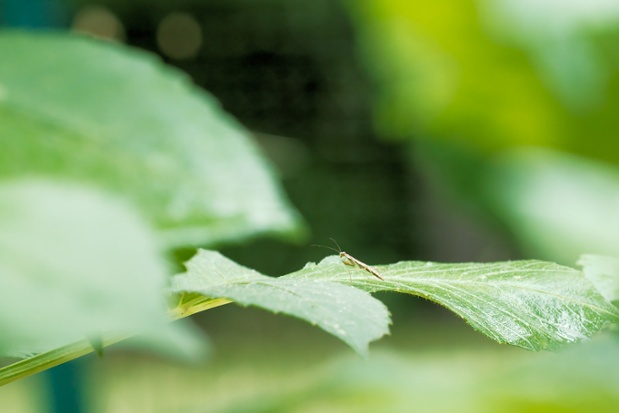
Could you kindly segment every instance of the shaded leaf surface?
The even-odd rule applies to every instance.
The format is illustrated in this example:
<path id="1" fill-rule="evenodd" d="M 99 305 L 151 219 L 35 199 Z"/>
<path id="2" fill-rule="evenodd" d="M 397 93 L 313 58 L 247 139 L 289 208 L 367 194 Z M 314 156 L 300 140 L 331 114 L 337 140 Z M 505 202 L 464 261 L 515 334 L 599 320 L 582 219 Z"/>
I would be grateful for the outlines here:
<path id="1" fill-rule="evenodd" d="M 293 279 L 322 279 L 326 281 L 347 283 L 370 292 L 381 291 L 393 291 L 421 296 L 441 304 L 465 319 L 472 327 L 500 343 L 506 343 L 531 350 L 550 349 L 560 344 L 573 342 L 589 337 L 607 324 L 619 321 L 619 312 L 601 296 L 592 284 L 577 270 L 542 261 L 519 261 L 492 263 L 446 264 L 427 262 L 405 262 L 375 267 L 386 280 L 380 281 L 362 269 L 347 270 L 337 256 L 326 258 L 317 265 L 309 265 L 302 270 L 286 276 Z"/>
<path id="2" fill-rule="evenodd" d="M 0 355 L 24 356 L 48 350 L 77 340 L 100 337 L 108 333 L 131 333 L 163 327 L 168 320 L 164 296 L 167 269 L 161 258 L 150 227 L 133 208 L 116 197 L 90 188 L 55 181 L 24 179 L 0 183 Z"/>
<path id="3" fill-rule="evenodd" d="M 93 183 L 122 194 L 136 203 L 159 228 L 170 244 L 208 243 L 267 232 L 291 235 L 299 230 L 299 219 L 276 184 L 270 167 L 240 125 L 222 110 L 211 96 L 193 86 L 187 77 L 143 52 L 78 36 L 57 33 L 37 34 L 21 32 L 2 32 L 0 36 L 0 145 L 0 176 L 18 176 L 35 173 Z"/>
<path id="4" fill-rule="evenodd" d="M 326 282 L 321 278 L 305 279 L 285 277 L 275 278 L 266 276 L 237 264 L 214 251 L 199 250 L 198 254 L 186 263 L 188 272 L 174 276 L 172 290 L 177 293 L 198 293 L 211 298 L 225 297 L 245 306 L 250 305 L 260 307 L 276 313 L 280 312 L 300 318 L 318 326 L 344 341 L 359 353 L 366 354 L 369 342 L 377 339 L 388 333 L 389 315 L 385 306 L 365 292 L 358 289 L 335 282 Z"/>

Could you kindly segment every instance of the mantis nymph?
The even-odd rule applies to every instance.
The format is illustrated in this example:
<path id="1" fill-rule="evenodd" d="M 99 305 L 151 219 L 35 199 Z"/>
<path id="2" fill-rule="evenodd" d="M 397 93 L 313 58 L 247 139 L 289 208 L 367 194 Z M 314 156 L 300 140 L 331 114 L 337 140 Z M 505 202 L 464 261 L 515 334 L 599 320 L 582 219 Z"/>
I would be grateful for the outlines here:
<path id="1" fill-rule="evenodd" d="M 379 273 L 376 269 L 366 264 L 352 256 L 346 252 L 342 251 L 338 243 L 332 238 L 330 238 L 338 248 L 337 250 L 331 247 L 320 245 L 314 244 L 314 245 L 330 249 L 338 253 L 341 260 L 345 265 L 353 267 L 357 267 L 366 271 L 384 282 L 384 279 Z"/>

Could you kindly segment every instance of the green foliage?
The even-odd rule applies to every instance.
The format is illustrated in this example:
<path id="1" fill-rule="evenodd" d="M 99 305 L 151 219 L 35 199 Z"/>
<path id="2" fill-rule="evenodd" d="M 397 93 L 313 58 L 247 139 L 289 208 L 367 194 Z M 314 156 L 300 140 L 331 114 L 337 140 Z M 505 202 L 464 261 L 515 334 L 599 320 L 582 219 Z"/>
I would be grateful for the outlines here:
<path id="1" fill-rule="evenodd" d="M 610 2 L 597 1 L 572 3 L 524 2 L 516 0 L 488 1 L 353 0 L 347 2 L 358 32 L 364 62 L 377 83 L 377 97 L 375 102 L 376 124 L 383 136 L 409 140 L 417 138 L 468 146 L 472 152 L 485 155 L 522 145 L 550 147 L 618 163 L 619 145 L 610 130 L 619 130 L 619 118 L 613 114 L 619 98 L 618 72 L 613 49 L 606 46 L 617 43 L 616 21 L 619 8 Z"/>
<path id="2" fill-rule="evenodd" d="M 590 253 L 619 256 L 616 202 L 619 186 L 619 146 L 616 138 L 619 122 L 614 110 L 619 100 L 618 70 L 613 49 L 606 46 L 617 42 L 617 19 L 619 8 L 612 2 L 597 1 L 562 3 L 509 0 L 495 1 L 456 1 L 363 0 L 347 2 L 355 21 L 367 70 L 374 78 L 378 90 L 375 104 L 376 124 L 382 136 L 414 142 L 415 164 L 442 194 L 457 195 L 454 204 L 465 207 L 473 218 L 486 224 L 488 215 L 510 230 L 525 255 L 572 265 L 581 254 Z M 577 154 L 583 159 L 573 158 L 566 154 Z"/>
<path id="3" fill-rule="evenodd" d="M 234 300 L 243 306 L 253 305 L 275 312 L 282 312 L 308 321 L 339 337 L 359 353 L 366 354 L 368 343 L 388 333 L 389 318 L 385 306 L 357 288 L 371 292 L 390 291 L 421 296 L 442 304 L 462 317 L 477 330 L 500 343 L 506 343 L 532 350 L 548 349 L 587 338 L 608 324 L 619 321 L 619 310 L 606 301 L 580 271 L 537 260 L 482 264 L 443 264 L 428 262 L 403 262 L 375 267 L 385 280 L 380 280 L 361 268 L 352 269 L 342 264 L 337 256 L 327 257 L 318 264 L 309 264 L 301 270 L 279 278 L 268 277 L 234 263 L 213 251 L 201 250 L 187 265 L 187 272 L 174 277 L 171 290 L 181 297 L 175 312 L 178 318 Z M 25 361 L 14 367 L 0 369 L 0 384 L 31 371 L 40 371 L 42 362 L 50 365 L 85 353 L 85 346 L 78 343 Z M 110 338 L 107 344 L 119 340 Z"/>
<path id="4" fill-rule="evenodd" d="M 364 60 L 378 87 L 378 96 L 375 103 L 377 127 L 384 136 L 408 139 L 418 136 L 470 145 L 473 150 L 483 153 L 517 144 L 548 144 L 554 140 L 553 131 L 560 107 L 536 76 L 535 68 L 522 52 L 494 40 L 480 18 L 485 3 L 472 0 L 431 2 L 403 0 L 364 0 L 347 2 L 354 17 L 361 41 Z M 529 117 L 528 121 L 522 121 L 523 114 Z"/>
<path id="5" fill-rule="evenodd" d="M 167 319 L 162 292 L 166 282 L 165 267 L 150 228 L 132 208 L 121 200 L 90 188 L 50 181 L 29 179 L 3 182 L 0 186 L 0 271 L 2 278 L 0 293 L 0 330 L 3 338 L 0 344 L 0 355 L 24 356 L 49 350 L 64 344 L 87 337 L 94 337 L 111 332 L 129 332 L 161 328 Z"/>
<path id="6" fill-rule="evenodd" d="M 505 152 L 486 172 L 484 183 L 484 196 L 502 216 L 524 251 L 555 261 L 568 264 L 574 263 L 582 253 L 590 253 L 619 256 L 619 217 L 617 213 L 617 201 L 619 197 L 619 169 L 587 159 L 548 150 L 527 149 Z"/>
<path id="7" fill-rule="evenodd" d="M 222 297 L 237 301 L 243 305 L 253 305 L 276 312 L 282 312 L 305 319 L 342 339 L 358 351 L 365 348 L 368 342 L 386 333 L 388 320 L 384 308 L 349 288 L 336 288 L 336 283 L 347 284 L 370 292 L 389 291 L 411 294 L 427 298 L 445 306 L 466 320 L 472 327 L 500 343 L 506 343 L 531 350 L 547 349 L 589 337 L 607 324 L 619 321 L 619 311 L 607 302 L 580 271 L 550 263 L 538 261 L 520 261 L 484 264 L 443 264 L 427 262 L 404 262 L 376 267 L 385 280 L 379 280 L 363 269 L 350 270 L 335 256 L 329 257 L 317 264 L 309 264 L 300 271 L 278 278 L 267 277 L 233 263 L 215 252 L 202 251 L 187 264 L 187 273 L 176 276 L 172 290 L 178 293 L 202 293 L 205 299 Z M 191 303 L 200 303 L 193 298 Z"/>
<path id="8" fill-rule="evenodd" d="M 0 38 L 0 210 L 0 356 L 36 356 L 2 370 L 1 384 L 71 359 L 137 333 L 143 333 L 133 344 L 187 358 L 204 355 L 205 337 L 187 324 L 170 325 L 165 292 L 170 270 L 164 259 L 165 247 L 239 240 L 264 233 L 292 237 L 303 234 L 299 216 L 289 205 L 275 181 L 269 165 L 250 140 L 246 131 L 219 107 L 212 97 L 192 86 L 188 78 L 145 53 L 76 35 L 3 31 Z"/>
<path id="9" fill-rule="evenodd" d="M 241 126 L 221 109 L 212 97 L 192 86 L 188 78 L 179 72 L 164 66 L 151 55 L 91 39 L 63 34 L 38 35 L 25 33 L 5 32 L 0 35 L 0 54 L 4 63 L 0 66 L 0 177 L 34 174 L 70 179 L 99 186 L 120 194 L 132 202 L 155 224 L 163 240 L 171 245 L 208 244 L 262 234 L 299 235 L 300 221 L 274 182 L 272 172 Z"/>
<path id="10" fill-rule="evenodd" d="M 233 388 L 210 388 L 198 406 L 214 400 L 225 400 L 221 408 L 195 408 L 199 412 L 233 413 L 237 412 L 252 413 L 278 412 L 299 413 L 310 411 L 331 411 L 356 413 L 426 411 L 441 413 L 491 413 L 498 412 L 521 413 L 558 413 L 592 411 L 603 413 L 615 413 L 619 400 L 619 360 L 616 340 L 606 335 L 584 345 L 576 345 L 555 353 L 534 354 L 487 347 L 444 351 L 433 349 L 404 355 L 400 352 L 382 351 L 373 354 L 371 360 L 359 360 L 352 357 L 338 357 L 309 370 L 298 371 L 294 367 L 274 379 L 265 381 L 261 370 L 249 378 L 240 372 L 236 374 L 227 366 L 226 372 L 237 379 Z M 142 375 L 150 377 L 149 366 L 144 366 Z M 166 398 L 154 388 L 163 404 Z M 218 397 L 221 392 L 229 392 L 226 398 Z M 254 382 L 250 390 L 247 382 Z M 205 374 L 204 380 L 213 379 Z M 459 337 L 454 335 L 453 340 L 458 341 Z M 139 402 L 137 398 L 133 403 L 137 406 Z"/>
<path id="11" fill-rule="evenodd" d="M 143 54 L 76 36 L 5 33 L 0 36 L 0 140 L 0 294 L 0 355 L 37 355 L 0 369 L 1 385 L 114 343 L 140 331 L 142 339 L 166 349 L 174 348 L 187 357 L 205 352 L 188 325 L 167 326 L 166 293 L 180 300 L 171 317 L 179 318 L 233 301 L 295 316 L 318 326 L 344 341 L 359 353 L 366 354 L 369 343 L 388 333 L 389 315 L 384 305 L 369 294 L 383 290 L 423 296 L 452 310 L 480 332 L 497 341 L 532 350 L 546 349 L 588 337 L 608 324 L 617 322 L 618 312 L 579 271 L 538 260 L 487 264 L 448 264 L 404 262 L 377 267 L 384 282 L 361 268 L 350 269 L 333 256 L 283 277 L 272 278 L 243 267 L 212 251 L 201 250 L 187 265 L 187 272 L 173 277 L 171 287 L 166 291 L 168 269 L 162 259 L 164 247 L 236 240 L 259 234 L 301 235 L 300 220 L 282 195 L 269 167 L 238 124 L 227 116 L 205 93 L 195 90 L 185 78 Z M 601 287 L 605 296 L 612 298 L 610 287 Z"/>
<path id="12" fill-rule="evenodd" d="M 269 277 L 237 264 L 214 251 L 201 250 L 187 264 L 187 273 L 175 276 L 173 280 L 172 291 L 178 293 L 198 293 L 211 298 L 225 297 L 241 305 L 253 305 L 278 313 L 283 313 L 303 319 L 319 327 L 341 339 L 359 353 L 366 355 L 369 342 L 377 339 L 388 333 L 389 315 L 384 305 L 364 291 L 338 283 L 337 280 L 328 281 L 320 278 Z M 195 298 L 192 302 L 196 304 Z"/>
<path id="13" fill-rule="evenodd" d="M 583 269 L 584 274 L 597 288 L 607 301 L 612 302 L 617 306 L 619 299 L 619 258 L 588 254 L 581 257 L 578 263 Z"/>
<path id="14" fill-rule="evenodd" d="M 619 311 L 605 300 L 580 271 L 547 262 L 530 260 L 487 263 L 446 264 L 427 262 L 403 262 L 376 267 L 386 281 L 378 280 L 362 270 L 357 270 L 351 284 L 370 292 L 381 291 L 391 291 L 422 296 L 443 305 L 463 318 L 477 330 L 500 343 L 506 343 L 531 350 L 553 348 L 560 344 L 573 342 L 590 336 L 607 324 L 618 322 Z M 347 271 L 332 257 L 289 276 L 292 277 L 319 277 L 324 280 L 346 282 Z"/>

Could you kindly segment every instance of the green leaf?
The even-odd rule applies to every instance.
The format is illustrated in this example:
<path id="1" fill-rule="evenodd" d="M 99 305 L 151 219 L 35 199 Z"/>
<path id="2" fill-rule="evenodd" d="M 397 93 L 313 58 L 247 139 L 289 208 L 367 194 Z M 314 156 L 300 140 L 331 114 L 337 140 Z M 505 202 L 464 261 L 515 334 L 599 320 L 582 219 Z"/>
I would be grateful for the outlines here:
<path id="1" fill-rule="evenodd" d="M 245 306 L 251 305 L 263 308 L 276 313 L 280 312 L 306 320 L 341 339 L 362 355 L 367 354 L 368 343 L 379 338 L 388 333 L 389 315 L 385 306 L 365 292 L 336 282 L 327 282 L 323 279 L 317 278 L 304 279 L 285 277 L 275 278 L 266 276 L 237 264 L 214 251 L 200 250 L 187 264 L 187 272 L 173 277 L 172 290 L 177 293 L 197 293 L 210 298 L 227 298 Z"/>
<path id="2" fill-rule="evenodd" d="M 48 180 L 22 179 L 0 183 L 0 355 L 26 356 L 48 350 L 77 340 L 99 338 L 112 334 L 133 334 L 143 331 L 166 328 L 169 318 L 164 299 L 167 269 L 150 227 L 131 206 L 117 197 L 88 187 Z"/>
<path id="3" fill-rule="evenodd" d="M 547 262 L 539 261 L 517 261 L 493 263 L 444 264 L 428 262 L 405 262 L 375 267 L 386 281 L 381 281 L 362 269 L 347 270 L 335 255 L 324 259 L 317 265 L 311 265 L 285 278 L 347 283 L 370 292 L 381 291 L 393 291 L 421 296 L 441 304 L 465 319 L 472 327 L 500 343 L 506 343 L 531 350 L 551 349 L 560 344 L 573 342 L 589 337 L 609 323 L 619 322 L 619 311 L 605 300 L 580 271 Z"/>
<path id="4" fill-rule="evenodd" d="M 490 263 L 444 264 L 428 262 L 404 262 L 374 267 L 385 280 L 380 280 L 362 268 L 351 268 L 344 265 L 338 256 L 327 257 L 318 264 L 311 263 L 301 270 L 279 278 L 267 277 L 237 264 L 212 251 L 200 250 L 198 254 L 187 263 L 187 272 L 176 276 L 173 281 L 173 291 L 177 293 L 189 293 L 180 305 L 189 308 L 203 301 L 226 298 L 244 305 L 254 305 L 276 312 L 284 312 L 317 324 L 346 342 L 358 351 L 365 352 L 369 341 L 374 340 L 386 333 L 387 315 L 385 308 L 342 284 L 347 284 L 369 292 L 390 291 L 421 296 L 441 304 L 465 319 L 472 327 L 500 343 L 506 343 L 531 350 L 551 349 L 563 344 L 586 339 L 609 323 L 619 322 L 619 311 L 604 299 L 590 282 L 577 270 L 542 261 L 521 261 Z"/>
<path id="5" fill-rule="evenodd" d="M 583 269 L 584 274 L 596 287 L 601 294 L 610 302 L 619 301 L 619 258 L 588 254 L 583 256 L 579 259 L 578 263 Z"/>
<path id="6" fill-rule="evenodd" d="M 239 123 L 226 114 L 210 95 L 197 89 L 185 75 L 163 64 L 152 55 L 125 47 L 69 34 L 38 34 L 19 32 L 2 32 L 0 36 L 0 145 L 0 177 L 40 174 L 91 183 L 122 194 L 136 204 L 157 227 L 166 241 L 174 245 L 196 243 L 205 244 L 259 234 L 299 235 L 300 219 L 276 184 L 272 170 Z"/>

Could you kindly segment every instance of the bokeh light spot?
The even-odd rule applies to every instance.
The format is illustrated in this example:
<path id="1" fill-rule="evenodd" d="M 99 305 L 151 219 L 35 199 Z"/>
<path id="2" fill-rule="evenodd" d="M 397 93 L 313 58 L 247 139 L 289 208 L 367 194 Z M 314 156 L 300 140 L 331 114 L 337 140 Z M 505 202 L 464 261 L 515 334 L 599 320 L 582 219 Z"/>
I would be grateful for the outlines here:
<path id="1" fill-rule="evenodd" d="M 116 15 L 106 8 L 99 6 L 87 6 L 78 11 L 73 20 L 72 29 L 78 32 L 87 34 L 99 38 L 121 42 L 125 40 L 125 30 L 123 25 Z"/>
<path id="2" fill-rule="evenodd" d="M 199 24 L 194 17 L 186 13 L 175 12 L 168 15 L 162 19 L 157 30 L 157 42 L 160 49 L 164 54 L 173 59 L 188 59 L 194 57 L 198 52 L 202 44 L 202 30 Z"/>

